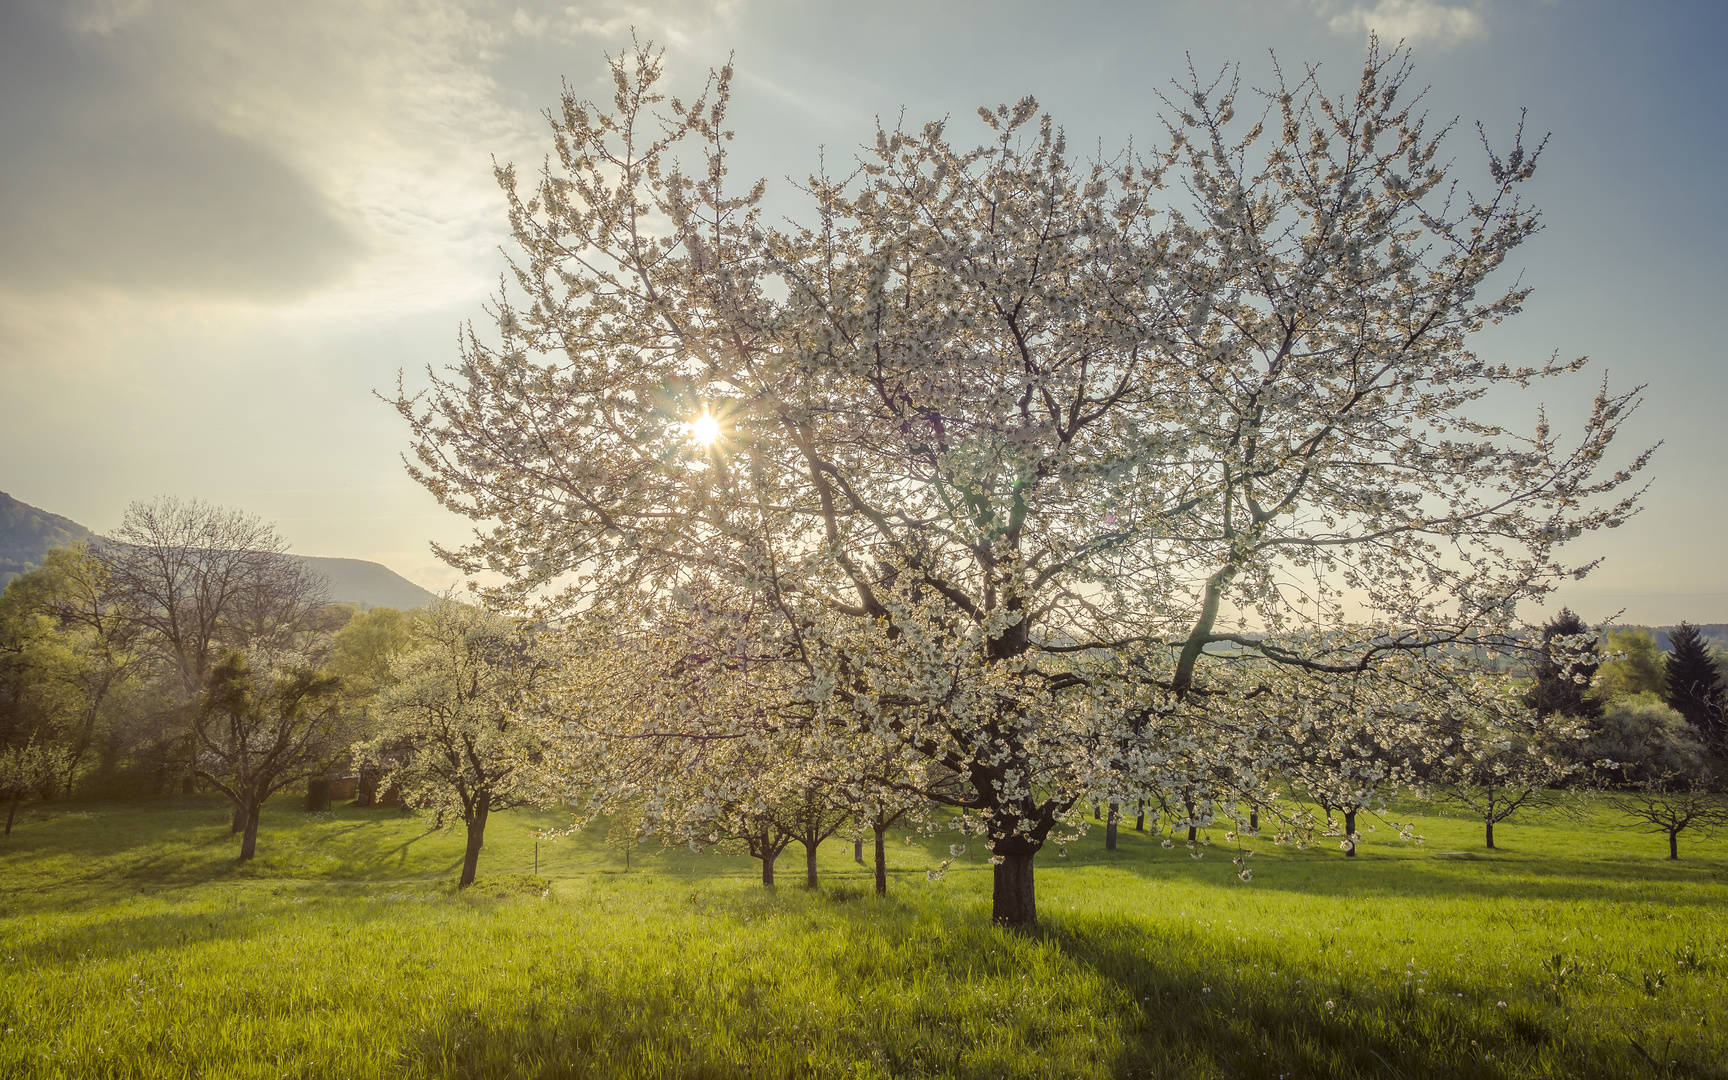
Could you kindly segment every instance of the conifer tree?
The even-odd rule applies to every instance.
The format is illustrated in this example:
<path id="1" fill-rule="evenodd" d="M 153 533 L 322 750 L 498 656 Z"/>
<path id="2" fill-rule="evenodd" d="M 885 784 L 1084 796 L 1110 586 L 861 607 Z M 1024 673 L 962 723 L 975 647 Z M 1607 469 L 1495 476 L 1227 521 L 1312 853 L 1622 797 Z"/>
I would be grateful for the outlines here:
<path id="1" fill-rule="evenodd" d="M 1580 718 L 1595 718 L 1603 715 L 1602 703 L 1586 695 L 1600 663 L 1598 648 L 1594 640 L 1585 640 L 1592 630 L 1579 616 L 1568 608 L 1564 608 L 1543 626 L 1542 643 L 1533 665 L 1534 683 L 1523 697 L 1524 704 L 1533 709 L 1542 717 L 1556 714 Z"/>
<path id="2" fill-rule="evenodd" d="M 1712 748 L 1722 750 L 1728 743 L 1728 726 L 1723 718 L 1728 695 L 1709 649 L 1697 628 L 1683 622 L 1669 635 L 1672 651 L 1664 658 L 1668 704 L 1684 716 Z"/>

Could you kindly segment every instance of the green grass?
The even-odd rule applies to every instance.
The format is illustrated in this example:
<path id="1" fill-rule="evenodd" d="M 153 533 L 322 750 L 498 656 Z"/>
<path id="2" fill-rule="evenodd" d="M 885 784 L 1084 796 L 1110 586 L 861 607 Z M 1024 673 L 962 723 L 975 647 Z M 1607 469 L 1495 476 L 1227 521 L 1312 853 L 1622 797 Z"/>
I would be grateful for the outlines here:
<path id="1" fill-rule="evenodd" d="M 632 871 L 592 833 L 543 844 L 534 877 L 532 828 L 560 824 L 556 813 L 495 815 L 476 889 L 453 890 L 462 837 L 390 811 L 346 810 L 315 818 L 280 804 L 267 809 L 256 863 L 237 868 L 224 806 L 194 798 L 178 803 L 46 805 L 26 813 L 0 848 L 0 1074 L 7 1077 L 936 1076 L 1137 1077 L 1728 1076 L 1724 980 L 1728 973 L 1728 855 L 1721 844 L 1684 843 L 1679 864 L 1665 861 L 1665 841 L 1607 823 L 1501 827 L 1502 852 L 1483 852 L 1477 826 L 1420 810 L 1426 846 L 1400 845 L 1382 825 L 1357 859 L 1254 842 L 1254 882 L 1239 883 L 1227 847 L 1208 847 L 1199 861 L 1128 830 L 1118 853 L 1104 853 L 1100 834 L 1039 859 L 1040 929 L 1008 933 L 988 925 L 988 869 L 975 844 L 941 883 L 923 876 L 956 837 L 892 838 L 892 899 L 878 903 L 846 843 L 824 845 L 822 891 L 804 890 L 799 848 L 782 857 L 778 891 L 763 891 L 746 857 L 638 850 Z"/>

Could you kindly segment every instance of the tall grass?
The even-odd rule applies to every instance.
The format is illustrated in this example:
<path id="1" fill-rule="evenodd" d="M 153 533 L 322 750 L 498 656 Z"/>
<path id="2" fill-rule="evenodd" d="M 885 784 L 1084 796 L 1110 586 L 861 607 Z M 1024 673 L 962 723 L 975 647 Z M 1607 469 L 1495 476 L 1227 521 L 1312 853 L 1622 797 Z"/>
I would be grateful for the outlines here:
<path id="1" fill-rule="evenodd" d="M 194 800 L 172 806 L 51 806 L 25 817 L 6 847 L 0 895 L 0 1074 L 9 1077 L 702 1077 L 1725 1076 L 1724 976 L 1728 971 L 1728 860 L 1719 846 L 1690 845 L 1682 864 L 1667 863 L 1664 842 L 1593 824 L 1505 830 L 1501 853 L 1480 852 L 1472 825 L 1429 816 L 1421 849 L 1370 838 L 1360 859 L 1256 845 L 1254 882 L 1237 881 L 1227 848 L 1205 848 L 1200 861 L 1128 831 L 1118 853 L 1104 853 L 1098 836 L 1039 858 L 1040 929 L 1007 933 L 988 925 L 988 865 L 973 851 L 940 883 L 923 876 L 954 836 L 894 843 L 892 898 L 878 902 L 847 844 L 822 849 L 823 890 L 761 889 L 749 859 L 681 851 L 623 856 L 586 835 L 540 844 L 540 876 L 533 876 L 533 829 L 558 823 L 550 813 L 496 816 L 476 889 L 452 889 L 461 839 L 390 811 L 267 812 L 256 864 L 237 868 L 224 807 Z"/>

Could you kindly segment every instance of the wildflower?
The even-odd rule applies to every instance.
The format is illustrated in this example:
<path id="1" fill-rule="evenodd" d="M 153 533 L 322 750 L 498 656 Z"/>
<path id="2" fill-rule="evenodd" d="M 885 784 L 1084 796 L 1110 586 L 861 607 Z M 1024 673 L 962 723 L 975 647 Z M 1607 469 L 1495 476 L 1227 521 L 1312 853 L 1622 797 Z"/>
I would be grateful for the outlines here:
<path id="1" fill-rule="evenodd" d="M 1329 1010 L 1333 1010 L 1335 1007 L 1335 1002 L 1332 1000 L 1327 1000 L 1325 1003 L 1325 1007 Z"/>

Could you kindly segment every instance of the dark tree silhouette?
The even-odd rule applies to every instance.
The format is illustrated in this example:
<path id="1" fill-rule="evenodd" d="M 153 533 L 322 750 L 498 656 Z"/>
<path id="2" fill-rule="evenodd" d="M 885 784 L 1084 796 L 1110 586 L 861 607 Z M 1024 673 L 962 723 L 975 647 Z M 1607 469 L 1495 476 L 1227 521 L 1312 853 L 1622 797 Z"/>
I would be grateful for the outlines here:
<path id="1" fill-rule="evenodd" d="M 1683 622 L 1669 634 L 1672 650 L 1665 658 L 1665 671 L 1668 689 L 1667 697 L 1669 705 L 1683 715 L 1712 749 L 1720 751 L 1728 746 L 1728 726 L 1724 716 L 1728 695 L 1709 649 L 1697 628 Z"/>
<path id="2" fill-rule="evenodd" d="M 1568 608 L 1563 608 L 1543 626 L 1542 644 L 1533 665 L 1534 683 L 1524 696 L 1524 704 L 1537 711 L 1540 718 L 1555 714 L 1588 719 L 1600 717 L 1603 711 L 1602 703 L 1586 695 L 1600 663 L 1598 648 L 1594 640 L 1584 641 L 1585 635 L 1593 635 L 1592 629 L 1575 613 Z"/>

